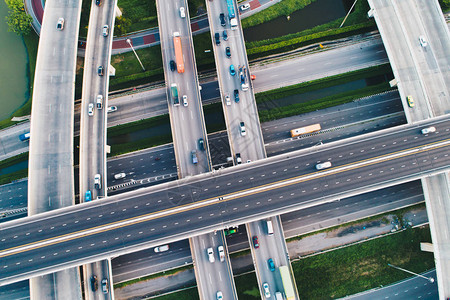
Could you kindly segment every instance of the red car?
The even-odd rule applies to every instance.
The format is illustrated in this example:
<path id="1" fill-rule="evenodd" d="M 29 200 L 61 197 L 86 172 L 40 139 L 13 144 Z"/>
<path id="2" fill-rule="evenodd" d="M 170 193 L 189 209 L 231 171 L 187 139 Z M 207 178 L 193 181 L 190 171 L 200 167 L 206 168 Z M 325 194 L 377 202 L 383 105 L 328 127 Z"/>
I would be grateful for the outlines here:
<path id="1" fill-rule="evenodd" d="M 257 236 L 253 236 L 252 241 L 253 239 L 253 244 L 255 249 L 259 248 L 259 243 L 258 238 Z"/>
<path id="2" fill-rule="evenodd" d="M 251 75 L 251 80 L 255 80 L 256 79 L 256 75 Z"/>

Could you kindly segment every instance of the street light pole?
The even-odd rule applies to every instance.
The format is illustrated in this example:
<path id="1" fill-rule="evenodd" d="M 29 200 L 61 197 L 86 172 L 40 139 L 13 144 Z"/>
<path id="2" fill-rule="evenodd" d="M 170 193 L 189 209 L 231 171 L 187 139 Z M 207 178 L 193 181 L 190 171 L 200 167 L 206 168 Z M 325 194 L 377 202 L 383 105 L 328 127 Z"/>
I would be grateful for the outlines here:
<path id="1" fill-rule="evenodd" d="M 353 4 L 349 10 L 343 21 L 339 27 L 340 28 L 341 28 L 349 15 L 355 5 L 358 0 L 355 0 Z"/>
<path id="2" fill-rule="evenodd" d="M 138 56 L 133 47 L 130 39 L 126 39 L 126 41 L 129 45 L 134 53 L 141 66 L 143 70 L 144 72 L 145 70 L 145 69 L 141 61 Z"/>
<path id="3" fill-rule="evenodd" d="M 389 266 L 405 272 L 412 274 L 425 279 L 429 281 L 430 283 L 434 283 L 434 281 L 435 281 L 433 277 L 430 277 L 428 278 L 424 276 L 413 272 L 396 266 L 390 264 L 386 264 Z"/>

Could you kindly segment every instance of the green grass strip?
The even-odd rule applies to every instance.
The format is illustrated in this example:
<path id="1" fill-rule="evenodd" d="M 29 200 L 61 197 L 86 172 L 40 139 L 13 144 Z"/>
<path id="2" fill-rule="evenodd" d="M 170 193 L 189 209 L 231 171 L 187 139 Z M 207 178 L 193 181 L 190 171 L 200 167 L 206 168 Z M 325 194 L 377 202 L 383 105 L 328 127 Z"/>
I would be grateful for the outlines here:
<path id="1" fill-rule="evenodd" d="M 2 175 L 0 177 L 0 185 L 7 184 L 12 182 L 16 180 L 24 178 L 28 176 L 28 168 L 20 170 L 8 174 Z"/>
<path id="2" fill-rule="evenodd" d="M 269 110 L 259 111 L 260 123 L 306 113 L 350 102 L 357 99 L 390 90 L 391 88 L 388 83 L 383 83 L 381 84 L 372 86 L 354 91 L 350 91 L 323 98 L 317 99 L 303 103 L 294 104 Z"/>
<path id="3" fill-rule="evenodd" d="M 189 266 L 185 266 L 173 269 L 163 272 L 157 273 L 127 281 L 115 284 L 114 283 L 114 288 L 116 289 L 121 288 L 140 282 L 144 281 L 165 276 L 174 275 L 180 272 L 188 270 L 193 269 L 193 265 L 187 265 Z"/>
<path id="4" fill-rule="evenodd" d="M 248 273 L 243 275 L 236 276 L 234 277 L 238 298 L 238 299 L 255 300 L 261 299 L 261 297 L 258 286 L 256 275 L 253 271 L 252 273 Z"/>
<path id="5" fill-rule="evenodd" d="M 0 169 L 3 169 L 14 165 L 28 160 L 29 151 L 24 153 L 22 153 L 13 157 L 8 158 L 4 160 L 0 161 Z"/>
<path id="6" fill-rule="evenodd" d="M 107 129 L 108 137 L 113 137 L 121 135 L 126 134 L 139 130 L 150 128 L 164 124 L 169 124 L 169 114 L 164 114 L 166 115 L 162 115 L 146 119 L 133 122 L 115 126 Z"/>
<path id="7" fill-rule="evenodd" d="M 183 290 L 153 298 L 155 299 L 162 300 L 198 300 L 200 299 L 198 293 L 197 287 L 195 286 L 194 287 L 183 289 L 185 290 Z"/>
<path id="8" fill-rule="evenodd" d="M 299 293 L 303 299 L 323 299 L 338 298 L 353 294 L 384 285 L 390 284 L 409 277 L 407 273 L 388 267 L 388 263 L 419 273 L 431 269 L 435 266 L 433 253 L 420 251 L 420 242 L 431 242 L 430 232 L 428 227 L 405 230 L 399 233 L 387 236 L 322 254 L 306 258 L 292 263 Z"/>
<path id="9" fill-rule="evenodd" d="M 172 142 L 172 135 L 166 135 L 156 136 L 139 140 L 134 142 L 119 144 L 111 145 L 111 153 L 108 154 L 108 157 L 112 157 L 123 154 L 129 153 L 131 152 L 149 148 L 165 144 Z"/>

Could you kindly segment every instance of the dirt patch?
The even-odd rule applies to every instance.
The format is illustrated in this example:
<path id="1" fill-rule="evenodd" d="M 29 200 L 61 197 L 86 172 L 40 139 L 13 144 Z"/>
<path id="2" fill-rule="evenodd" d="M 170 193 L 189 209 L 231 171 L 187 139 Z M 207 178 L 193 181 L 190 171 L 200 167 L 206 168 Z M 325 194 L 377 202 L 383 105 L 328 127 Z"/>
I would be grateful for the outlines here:
<path id="1" fill-rule="evenodd" d="M 84 57 L 77 57 L 76 66 L 76 74 L 81 74 L 84 64 Z"/>

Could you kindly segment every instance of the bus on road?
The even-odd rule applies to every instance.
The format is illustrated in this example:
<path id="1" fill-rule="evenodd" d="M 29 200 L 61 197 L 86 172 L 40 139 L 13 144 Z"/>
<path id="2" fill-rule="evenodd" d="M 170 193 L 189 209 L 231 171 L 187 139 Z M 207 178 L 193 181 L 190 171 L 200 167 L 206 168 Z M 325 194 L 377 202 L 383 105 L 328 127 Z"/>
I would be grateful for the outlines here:
<path id="1" fill-rule="evenodd" d="M 173 35 L 174 46 L 175 52 L 177 69 L 178 73 L 184 73 L 184 64 L 182 51 L 181 40 L 179 32 L 174 32 Z"/>
<path id="2" fill-rule="evenodd" d="M 320 124 L 315 124 L 311 125 L 295 129 L 294 129 L 290 131 L 291 135 L 291 137 L 296 137 L 301 135 L 310 133 L 315 132 L 321 130 L 321 128 Z"/>
<path id="3" fill-rule="evenodd" d="M 290 269 L 286 266 L 280 266 L 279 268 L 281 276 L 285 294 L 286 298 L 286 300 L 294 300 L 296 299 L 294 290 L 289 270 Z"/>
<path id="4" fill-rule="evenodd" d="M 173 83 L 172 85 L 171 83 L 171 95 L 173 102 L 174 106 L 179 106 L 180 104 L 178 96 L 178 93 L 177 84 Z"/>

